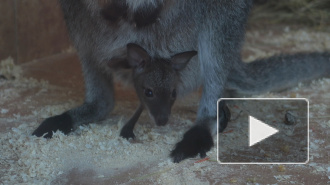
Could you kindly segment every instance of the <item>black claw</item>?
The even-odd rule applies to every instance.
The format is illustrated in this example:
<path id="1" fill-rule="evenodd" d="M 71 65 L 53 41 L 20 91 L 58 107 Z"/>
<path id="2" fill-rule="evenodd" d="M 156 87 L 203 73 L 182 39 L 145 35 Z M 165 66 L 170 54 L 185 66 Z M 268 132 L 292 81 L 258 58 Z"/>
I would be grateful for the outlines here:
<path id="1" fill-rule="evenodd" d="M 56 116 L 55 116 L 48 118 L 42 122 L 38 128 L 31 134 L 39 137 L 43 136 L 45 138 L 51 138 L 54 132 L 59 131 L 57 130 L 64 132 L 62 133 L 66 134 L 70 133 L 73 129 L 73 122 L 71 118 L 67 113 L 63 113 L 63 114 Z"/>
<path id="2" fill-rule="evenodd" d="M 207 152 L 214 146 L 213 139 L 209 130 L 201 126 L 195 126 L 189 130 L 185 133 L 183 139 L 176 145 L 175 149 L 171 152 L 170 156 L 173 160 L 173 162 L 177 163 L 187 158 L 196 157 L 199 153 L 202 158 L 206 157 L 206 152 Z"/>
<path id="3" fill-rule="evenodd" d="M 225 104 L 223 104 L 219 103 L 219 131 L 220 133 L 224 131 L 227 126 L 229 121 L 230 121 L 231 115 L 230 111 L 227 105 Z"/>
<path id="4" fill-rule="evenodd" d="M 135 134 L 133 132 L 133 128 L 130 128 L 129 125 L 125 125 L 122 129 L 120 133 L 120 136 L 128 140 L 128 139 L 133 138 L 131 139 L 135 139 Z"/>
<path id="5" fill-rule="evenodd" d="M 135 137 L 134 133 L 133 132 L 134 127 L 137 121 L 143 110 L 143 106 L 140 104 L 138 108 L 134 114 L 130 119 L 124 126 L 121 131 L 120 136 L 127 139 L 131 138 L 134 139 Z"/>

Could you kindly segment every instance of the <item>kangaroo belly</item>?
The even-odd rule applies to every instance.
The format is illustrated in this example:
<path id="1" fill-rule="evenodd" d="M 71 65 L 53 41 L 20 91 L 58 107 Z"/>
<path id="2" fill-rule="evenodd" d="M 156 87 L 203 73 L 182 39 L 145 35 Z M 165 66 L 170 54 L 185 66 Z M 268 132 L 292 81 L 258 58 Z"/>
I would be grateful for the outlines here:
<path id="1" fill-rule="evenodd" d="M 132 20 L 134 20 L 134 12 L 130 12 L 135 8 L 142 12 L 145 7 L 147 12 L 150 7 L 144 5 L 149 3 L 140 3 L 138 8 L 128 7 L 127 17 L 131 16 L 131 18 L 124 18 L 108 24 L 103 28 L 104 30 L 103 37 L 99 39 L 100 47 L 99 56 L 103 56 L 100 63 L 105 63 L 105 62 L 115 58 L 125 58 L 127 54 L 126 51 L 126 45 L 129 43 L 134 43 L 141 46 L 153 57 L 169 58 L 177 53 L 192 50 L 198 51 L 197 44 L 198 40 L 199 26 L 197 26 L 200 20 L 194 19 L 193 12 L 183 3 L 169 1 L 165 1 L 158 13 L 157 11 L 158 19 L 149 24 L 137 26 Z M 183 95 L 194 90 L 200 86 L 198 57 L 194 57 L 192 60 L 184 70 L 180 72 L 181 81 L 178 85 L 178 96 Z M 129 70 L 118 70 L 112 72 L 121 81 L 131 82 L 131 75 Z M 185 7 L 185 11 L 177 11 L 181 9 Z M 137 6 L 138 5 L 128 3 L 128 6 L 133 5 Z"/>

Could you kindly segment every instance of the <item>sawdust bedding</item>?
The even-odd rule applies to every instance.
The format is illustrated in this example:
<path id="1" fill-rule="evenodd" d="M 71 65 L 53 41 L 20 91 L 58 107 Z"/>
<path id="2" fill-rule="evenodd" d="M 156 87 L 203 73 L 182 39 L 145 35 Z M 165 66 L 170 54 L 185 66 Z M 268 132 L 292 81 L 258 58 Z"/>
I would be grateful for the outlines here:
<path id="1" fill-rule="evenodd" d="M 193 124 L 193 120 L 174 114 L 172 119 L 174 123 L 163 127 L 155 127 L 145 114 L 141 119 L 145 120 L 146 124 L 138 124 L 134 130 L 137 141 L 128 141 L 119 137 L 119 132 L 128 117 L 116 116 L 107 119 L 99 123 L 93 123 L 87 126 L 81 126 L 74 132 L 66 136 L 58 131 L 51 140 L 31 136 L 32 131 L 40 124 L 37 120 L 58 114 L 79 103 L 70 100 L 67 104 L 38 107 L 31 114 L 23 115 L 17 114 L 13 115 L 5 105 L 20 97 L 21 93 L 30 89 L 46 89 L 51 87 L 47 82 L 33 79 L 27 79 L 21 76 L 22 69 L 14 65 L 12 59 L 8 59 L 1 62 L 0 74 L 7 78 L 0 80 L 0 120 L 17 126 L 11 128 L 4 132 L 0 133 L 0 184 L 65 184 L 70 182 L 68 175 L 74 170 L 81 172 L 91 169 L 92 173 L 87 173 L 86 178 L 93 178 L 92 182 L 102 182 L 142 184 L 148 183 L 161 184 L 251 184 L 279 184 L 283 183 L 302 184 L 310 176 L 309 182 L 322 184 L 321 182 L 329 183 L 330 179 L 329 154 L 329 128 L 330 79 L 315 80 L 310 85 L 302 84 L 286 92 L 264 94 L 254 97 L 299 97 L 310 98 L 310 162 L 306 165 L 256 165 L 252 166 L 244 165 L 219 165 L 216 160 L 216 148 L 207 153 L 208 161 L 199 161 L 199 158 L 189 159 L 177 164 L 171 162 L 168 155 L 176 142 L 180 140 L 185 131 Z M 301 31 L 292 31 L 286 28 L 281 36 L 272 36 L 264 42 L 271 45 L 280 46 L 290 46 L 293 52 L 311 50 L 330 50 L 330 38 L 329 33 Z M 245 46 L 245 50 L 253 50 L 254 54 L 246 58 L 247 61 L 260 57 L 276 54 L 277 51 L 265 51 L 248 43 Z M 198 103 L 198 95 L 189 108 L 196 110 Z M 261 33 L 252 31 L 247 34 L 248 40 Z M 239 145 L 240 141 L 232 141 L 232 146 Z M 185 99 L 178 102 L 178 106 L 185 103 Z M 233 129 L 233 132 L 224 134 L 239 134 Z M 228 130 L 236 123 L 230 123 Z M 89 184 L 84 181 L 80 184 Z"/>

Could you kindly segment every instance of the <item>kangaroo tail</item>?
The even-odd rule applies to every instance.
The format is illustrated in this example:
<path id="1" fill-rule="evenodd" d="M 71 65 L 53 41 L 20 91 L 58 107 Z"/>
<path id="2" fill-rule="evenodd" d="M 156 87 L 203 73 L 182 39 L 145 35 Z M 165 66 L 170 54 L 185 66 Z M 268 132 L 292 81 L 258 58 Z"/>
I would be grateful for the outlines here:
<path id="1" fill-rule="evenodd" d="M 280 91 L 298 84 L 300 82 L 310 81 L 317 78 L 328 76 L 330 76 L 330 55 L 329 51 L 324 53 L 304 53 L 289 55 L 280 55 L 254 61 L 250 63 L 244 63 L 233 70 L 228 78 L 227 87 L 226 87 L 230 92 L 232 91 L 237 94 L 244 94 L 249 95 L 262 93 L 272 91 Z"/>

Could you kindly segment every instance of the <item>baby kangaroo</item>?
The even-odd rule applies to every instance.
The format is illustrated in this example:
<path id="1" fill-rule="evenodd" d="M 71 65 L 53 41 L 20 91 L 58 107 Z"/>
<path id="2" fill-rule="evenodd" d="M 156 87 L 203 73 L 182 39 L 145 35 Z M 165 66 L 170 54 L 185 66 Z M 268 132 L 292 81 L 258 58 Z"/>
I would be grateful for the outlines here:
<path id="1" fill-rule="evenodd" d="M 197 51 L 189 51 L 176 54 L 169 59 L 159 58 L 151 58 L 147 51 L 138 45 L 131 43 L 127 45 L 127 58 L 124 60 L 111 60 L 108 64 L 110 68 L 132 68 L 133 72 L 132 74 L 134 87 L 140 101 L 140 105 L 134 114 L 121 130 L 120 136 L 121 136 L 127 139 L 136 137 L 133 132 L 133 129 L 137 121 L 144 109 L 147 109 L 151 118 L 155 121 L 156 125 L 161 126 L 165 125 L 168 121 L 171 112 L 171 108 L 177 98 L 177 94 L 176 90 L 178 83 L 180 80 L 179 72 L 183 69 L 193 56 L 197 55 Z"/>

